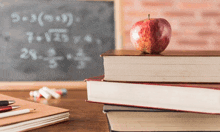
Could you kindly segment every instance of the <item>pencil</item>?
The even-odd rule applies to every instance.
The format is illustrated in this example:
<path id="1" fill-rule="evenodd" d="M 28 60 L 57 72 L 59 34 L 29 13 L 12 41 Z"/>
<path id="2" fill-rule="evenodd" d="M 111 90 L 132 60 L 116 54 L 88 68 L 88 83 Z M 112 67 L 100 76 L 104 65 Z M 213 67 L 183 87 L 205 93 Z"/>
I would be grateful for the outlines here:
<path id="1" fill-rule="evenodd" d="M 35 111 L 35 109 L 24 109 L 22 110 L 13 111 L 2 113 L 0 115 L 0 119 L 2 118 L 11 117 L 9 116 L 14 116 L 18 115 L 25 114 Z"/>
<path id="2" fill-rule="evenodd" d="M 11 106 L 0 106 L 0 113 L 12 110 L 20 107 L 21 106 L 13 105 Z"/>

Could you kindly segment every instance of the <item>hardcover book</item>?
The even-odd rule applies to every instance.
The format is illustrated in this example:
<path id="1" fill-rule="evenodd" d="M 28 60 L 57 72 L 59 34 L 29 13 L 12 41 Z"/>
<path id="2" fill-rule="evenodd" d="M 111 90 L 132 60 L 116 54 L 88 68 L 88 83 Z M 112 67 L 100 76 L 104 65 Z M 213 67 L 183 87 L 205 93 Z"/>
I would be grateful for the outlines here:
<path id="1" fill-rule="evenodd" d="M 91 102 L 116 105 L 122 105 L 127 106 L 148 108 L 161 109 L 173 110 L 182 111 L 203 113 L 216 114 L 220 114 L 220 84 L 188 84 L 182 83 L 184 84 L 176 83 L 140 83 L 117 82 L 103 81 L 103 75 L 98 77 L 90 78 L 86 79 L 87 85 L 87 102 Z"/>
<path id="2" fill-rule="evenodd" d="M 195 83 L 199 82 L 208 83 L 218 83 L 220 79 L 220 71 L 219 67 L 220 63 L 220 51 L 165 51 L 160 54 L 144 54 L 139 51 L 131 50 L 110 50 L 101 55 L 104 61 L 104 72 L 105 76 L 104 80 L 111 81 L 117 81 L 140 82 L 188 82 Z"/>
<path id="3" fill-rule="evenodd" d="M 197 113 L 190 113 L 175 111 L 164 110 L 152 109 L 140 108 L 123 106 L 109 105 L 104 105 L 103 107 L 103 111 L 106 115 L 108 120 L 109 128 L 111 132 L 116 132 L 141 131 L 141 132 L 146 131 L 220 131 L 220 125 L 219 127 L 220 119 L 220 115 L 205 114 Z"/>
<path id="4" fill-rule="evenodd" d="M 197 113 L 175 112 L 141 112 L 135 111 L 137 112 L 131 111 L 110 111 L 106 113 L 106 115 L 108 120 L 110 132 L 136 132 L 141 131 L 139 132 L 150 131 L 201 131 L 220 131 L 220 115 L 205 114 Z"/>

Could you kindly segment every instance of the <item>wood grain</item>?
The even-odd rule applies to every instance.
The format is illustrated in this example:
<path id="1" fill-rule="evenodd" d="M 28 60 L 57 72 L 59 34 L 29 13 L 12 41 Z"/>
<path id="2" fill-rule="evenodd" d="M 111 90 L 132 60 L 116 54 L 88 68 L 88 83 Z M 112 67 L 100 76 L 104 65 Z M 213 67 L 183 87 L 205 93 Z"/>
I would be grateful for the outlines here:
<path id="1" fill-rule="evenodd" d="M 69 109 L 70 111 L 70 120 L 65 122 L 60 123 L 45 127 L 30 131 L 31 132 L 59 132 L 63 131 L 68 132 L 108 132 L 109 130 L 106 115 L 102 112 L 103 108 L 103 104 L 89 103 L 84 101 L 87 99 L 87 94 L 86 90 L 82 90 L 76 89 L 74 90 L 68 90 L 68 92 L 66 96 L 62 96 L 62 98 L 60 99 L 52 99 L 48 100 L 44 99 L 43 98 L 34 102 L 37 102 L 59 107 Z M 31 101 L 34 101 L 34 99 L 30 97 L 29 96 L 29 91 L 2 91 L 1 94 L 3 94 L 23 99 Z"/>
<path id="2" fill-rule="evenodd" d="M 50 88 L 59 88 L 74 89 L 78 89 L 85 90 L 86 88 L 86 82 L 82 81 L 33 81 L 29 82 L 0 82 L 0 91 L 4 91 L 7 90 L 11 91 L 12 90 L 23 90 L 21 91 L 29 90 L 27 91 L 32 90 L 37 90 L 43 87 L 44 86 L 46 86 Z"/>

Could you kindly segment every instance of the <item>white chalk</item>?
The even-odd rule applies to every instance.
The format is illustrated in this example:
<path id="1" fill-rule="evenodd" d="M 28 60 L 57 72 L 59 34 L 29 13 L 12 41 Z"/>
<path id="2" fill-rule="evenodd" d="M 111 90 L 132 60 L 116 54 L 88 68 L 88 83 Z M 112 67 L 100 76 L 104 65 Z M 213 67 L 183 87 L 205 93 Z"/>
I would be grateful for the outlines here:
<path id="1" fill-rule="evenodd" d="M 47 91 L 43 90 L 43 88 L 39 89 L 39 92 L 44 98 L 49 99 L 51 98 L 51 96 Z"/>
<path id="2" fill-rule="evenodd" d="M 42 89 L 51 95 L 55 98 L 57 99 L 61 97 L 60 94 L 59 94 L 52 90 L 47 87 L 43 87 Z"/>
<path id="3" fill-rule="evenodd" d="M 33 96 L 33 92 L 35 91 L 30 91 L 29 95 L 32 97 Z"/>
<path id="4" fill-rule="evenodd" d="M 35 97 L 41 97 L 41 93 L 40 95 L 39 91 L 30 91 L 29 95 L 30 93 L 30 96 Z"/>

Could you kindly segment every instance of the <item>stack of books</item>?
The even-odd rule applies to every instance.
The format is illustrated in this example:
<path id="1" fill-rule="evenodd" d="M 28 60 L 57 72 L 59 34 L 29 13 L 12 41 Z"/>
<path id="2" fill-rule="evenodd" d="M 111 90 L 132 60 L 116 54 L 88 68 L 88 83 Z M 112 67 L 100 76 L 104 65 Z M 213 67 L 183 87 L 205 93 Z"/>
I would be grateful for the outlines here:
<path id="1" fill-rule="evenodd" d="M 105 104 L 103 108 L 104 113 L 106 113 L 111 131 L 220 131 L 220 86 L 219 82 L 220 78 L 220 72 L 219 68 L 220 58 L 220 52 L 216 51 L 165 51 L 158 55 L 152 54 L 143 54 L 139 51 L 121 50 L 111 50 L 102 54 L 104 61 L 104 75 L 99 76 L 86 79 L 87 85 L 87 94 L 88 102 L 101 103 Z"/>

